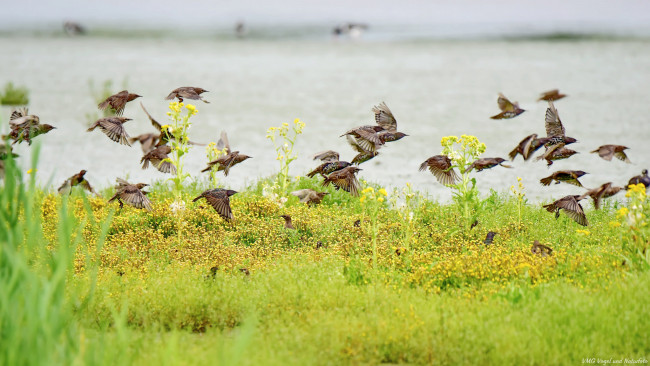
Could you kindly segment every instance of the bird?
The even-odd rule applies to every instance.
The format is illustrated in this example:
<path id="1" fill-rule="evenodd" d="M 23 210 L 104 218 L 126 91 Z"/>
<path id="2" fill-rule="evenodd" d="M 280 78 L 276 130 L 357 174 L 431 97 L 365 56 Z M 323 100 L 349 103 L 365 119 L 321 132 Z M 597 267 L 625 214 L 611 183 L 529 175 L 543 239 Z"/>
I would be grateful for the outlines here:
<path id="1" fill-rule="evenodd" d="M 66 180 L 57 190 L 59 194 L 70 194 L 73 186 L 74 187 L 78 185 L 80 186 L 89 192 L 94 193 L 92 194 L 98 195 L 96 192 L 85 178 L 84 175 L 88 172 L 85 170 L 81 170 L 79 173 L 75 174 Z"/>
<path id="2" fill-rule="evenodd" d="M 248 276 L 250 276 L 250 271 L 246 268 L 239 268 L 239 271 L 245 275 Z"/>
<path id="3" fill-rule="evenodd" d="M 546 150 L 544 154 L 536 158 L 537 161 L 543 160 L 547 160 L 547 167 L 551 166 L 555 160 L 560 160 L 568 158 L 578 153 L 578 152 L 568 148 L 564 147 L 563 143 L 552 146 L 552 148 Z"/>
<path id="4" fill-rule="evenodd" d="M 306 188 L 289 193 L 299 198 L 301 202 L 310 205 L 316 204 L 320 204 L 325 195 L 330 194 L 327 192 L 318 192 L 312 189 Z"/>
<path id="5" fill-rule="evenodd" d="M 453 168 L 451 159 L 445 155 L 436 155 L 429 158 L 422 163 L 419 168 L 419 171 L 425 171 L 427 168 L 434 175 L 439 182 L 445 185 L 453 185 L 461 179 L 457 173 Z"/>
<path id="6" fill-rule="evenodd" d="M 117 178 L 118 183 L 115 187 L 116 191 L 115 195 L 110 198 L 107 202 L 111 202 L 117 198 L 121 208 L 123 208 L 123 201 L 136 208 L 150 210 L 152 209 L 151 202 L 146 196 L 147 192 L 142 191 L 143 188 L 150 185 L 143 183 L 132 184 L 121 178 Z"/>
<path id="7" fill-rule="evenodd" d="M 409 135 L 401 132 L 397 132 L 397 122 L 394 116 L 391 111 L 386 104 L 382 101 L 379 105 L 373 107 L 372 110 L 374 114 L 375 120 L 378 126 L 382 127 L 383 130 L 378 132 L 378 137 L 383 143 L 396 141 Z"/>
<path id="8" fill-rule="evenodd" d="M 474 161 L 463 173 L 467 173 L 474 169 L 479 172 L 485 169 L 489 169 L 494 167 L 498 165 L 508 168 L 513 168 L 509 165 L 501 164 L 506 160 L 502 158 L 498 157 L 496 158 L 481 158 Z"/>
<path id="9" fill-rule="evenodd" d="M 280 217 L 284 218 L 285 222 L 284 228 L 289 229 L 295 230 L 295 228 L 292 224 L 291 216 L 289 215 L 281 215 Z"/>
<path id="10" fill-rule="evenodd" d="M 550 204 L 542 206 L 549 212 L 555 212 L 555 219 L 559 218 L 560 210 L 563 210 L 565 214 L 579 224 L 583 226 L 588 226 L 588 222 L 586 216 L 582 207 L 577 199 L 581 197 L 577 195 L 568 195 L 557 200 Z"/>
<path id="11" fill-rule="evenodd" d="M 628 147 L 620 145 L 614 145 L 608 144 L 610 145 L 603 145 L 590 153 L 598 153 L 599 156 L 605 160 L 611 161 L 613 156 L 620 160 L 630 164 L 631 162 L 625 153 L 624 150 L 628 149 Z"/>
<path id="12" fill-rule="evenodd" d="M 648 175 L 648 171 L 647 169 L 643 169 L 641 175 L 636 176 L 630 179 L 627 186 L 625 187 L 629 187 L 630 185 L 643 184 L 646 188 L 650 186 L 650 178 Z"/>
<path id="13" fill-rule="evenodd" d="M 172 100 L 176 97 L 181 103 L 185 99 L 200 100 L 205 103 L 209 103 L 208 101 L 203 99 L 200 95 L 201 94 L 208 91 L 202 88 L 198 87 L 180 87 L 173 90 L 165 99 L 168 100 Z"/>
<path id="14" fill-rule="evenodd" d="M 538 240 L 535 240 L 530 249 L 532 254 L 536 254 L 541 256 L 544 257 L 551 256 L 553 250 L 549 247 L 540 243 Z"/>
<path id="15" fill-rule="evenodd" d="M 174 175 L 176 174 L 176 166 L 169 161 L 169 157 L 168 155 L 172 150 L 170 146 L 166 145 L 158 146 L 143 156 L 140 162 L 142 165 L 142 169 L 147 169 L 150 162 L 158 170 L 163 173 L 168 173 Z"/>
<path id="16" fill-rule="evenodd" d="M 526 161 L 531 157 L 533 153 L 550 141 L 550 138 L 537 138 L 538 134 L 531 134 L 520 141 L 517 147 L 509 153 L 509 157 L 511 161 L 515 161 L 514 160 L 518 154 L 521 154 L 525 161 Z"/>
<path id="17" fill-rule="evenodd" d="M 561 182 L 572 184 L 577 186 L 582 187 L 582 184 L 577 179 L 588 173 L 581 171 L 565 170 L 555 171 L 552 175 L 541 179 L 540 183 L 545 186 L 549 186 L 554 179 L 558 185 Z"/>
<path id="18" fill-rule="evenodd" d="M 578 141 L 574 138 L 566 136 L 564 127 L 559 117 L 559 114 L 552 101 L 549 101 L 549 106 L 546 111 L 545 118 L 545 127 L 549 141 L 545 144 L 546 150 L 544 154 L 535 160 L 547 160 L 547 166 L 552 165 L 554 160 L 565 159 L 575 154 L 576 152 L 570 149 L 564 148 L 565 145 L 577 142 Z"/>
<path id="19" fill-rule="evenodd" d="M 506 98 L 502 93 L 499 93 L 499 97 L 497 101 L 499 107 L 502 112 L 489 118 L 494 119 L 508 119 L 513 118 L 519 115 L 526 110 L 520 108 L 517 102 L 513 103 Z"/>
<path id="20" fill-rule="evenodd" d="M 595 209 L 598 210 L 602 199 L 610 197 L 616 194 L 625 188 L 620 187 L 612 186 L 612 182 L 607 182 L 596 188 L 587 190 L 583 195 L 579 196 L 578 201 L 585 198 L 589 196 L 593 199 Z"/>
<path id="21" fill-rule="evenodd" d="M 560 93 L 558 89 L 554 89 L 552 90 L 547 91 L 540 93 L 540 98 L 536 101 L 543 101 L 541 100 L 548 101 L 553 101 L 561 99 L 567 96 L 568 95 L 562 94 Z"/>
<path id="22" fill-rule="evenodd" d="M 113 110 L 114 108 L 116 116 L 121 116 L 127 103 L 142 96 L 138 95 L 139 94 L 130 93 L 126 89 L 120 92 L 110 96 L 102 102 L 97 105 L 100 110 L 104 110 L 110 106 Z"/>
<path id="23" fill-rule="evenodd" d="M 364 150 L 363 145 L 359 143 L 359 140 L 355 138 L 350 135 L 346 135 L 346 139 L 350 145 L 354 150 L 359 153 L 352 159 L 352 164 L 358 165 L 371 159 L 380 154 L 377 150 L 372 151 Z"/>
<path id="24" fill-rule="evenodd" d="M 383 127 L 376 125 L 377 126 L 363 125 L 349 130 L 339 137 L 348 136 L 352 136 L 355 140 L 356 144 L 364 151 L 374 152 L 380 148 L 384 144 L 378 135 L 378 132 L 383 131 Z"/>
<path id="25" fill-rule="evenodd" d="M 225 149 L 226 155 L 221 156 L 216 159 L 212 161 L 208 162 L 208 167 L 202 170 L 201 172 L 206 172 L 211 170 L 213 166 L 217 166 L 217 171 L 223 171 L 225 176 L 229 175 L 230 168 L 252 157 L 244 154 L 240 154 L 239 151 L 231 151 L 227 135 L 223 130 L 220 139 L 217 144 L 217 149 L 221 150 Z"/>
<path id="26" fill-rule="evenodd" d="M 2 138 L 5 140 L 13 140 L 12 145 L 26 141 L 31 146 L 32 139 L 42 134 L 47 133 L 57 127 L 47 124 L 41 124 L 38 116 L 29 114 L 27 108 L 20 108 L 12 112 L 10 116 L 10 133 Z"/>
<path id="27" fill-rule="evenodd" d="M 140 103 L 141 107 L 149 119 L 153 127 L 159 131 L 158 141 L 156 145 L 163 145 L 168 144 L 172 140 L 180 140 L 168 129 L 163 129 L 162 125 L 151 116 L 146 109 L 142 103 Z M 205 144 L 198 143 L 188 140 L 187 139 L 187 144 L 201 146 L 205 146 Z M 183 142 L 182 140 L 178 142 Z"/>
<path id="28" fill-rule="evenodd" d="M 306 175 L 311 178 L 317 174 L 320 174 L 324 179 L 328 175 L 352 165 L 351 163 L 344 161 L 333 161 L 329 162 L 326 162 L 320 165 Z"/>
<path id="29" fill-rule="evenodd" d="M 313 160 L 320 160 L 324 162 L 328 162 L 337 161 L 339 160 L 339 153 L 335 151 L 331 150 L 326 150 L 328 151 L 322 151 L 317 153 L 312 156 Z"/>
<path id="30" fill-rule="evenodd" d="M 154 149 L 155 146 L 157 146 L 160 137 L 160 133 L 144 133 L 146 134 L 141 134 L 135 137 L 129 138 L 129 143 L 132 144 L 136 142 L 140 142 L 143 153 L 147 153 Z"/>
<path id="31" fill-rule="evenodd" d="M 321 185 L 326 186 L 331 183 L 335 186 L 337 190 L 341 188 L 355 196 L 359 195 L 360 186 L 359 182 L 356 177 L 355 174 L 362 170 L 362 169 L 353 166 L 349 166 L 345 168 L 334 172 L 327 176 Z"/>
<path id="32" fill-rule="evenodd" d="M 110 117 L 105 117 L 101 118 L 94 123 L 86 132 L 92 132 L 95 128 L 99 127 L 101 131 L 105 134 L 112 140 L 119 143 L 124 145 L 131 146 L 129 140 L 129 136 L 124 127 L 123 124 L 131 120 L 130 118 L 114 116 Z"/>
<path id="33" fill-rule="evenodd" d="M 484 243 L 486 246 L 492 244 L 494 238 L 497 233 L 492 231 L 489 231 L 486 236 Z"/>
<path id="34" fill-rule="evenodd" d="M 232 221 L 234 217 L 230 206 L 229 197 L 239 192 L 233 190 L 218 188 L 210 189 L 203 192 L 197 197 L 192 200 L 195 202 L 202 198 L 205 198 L 207 202 L 211 205 L 220 216 L 227 221 Z"/>

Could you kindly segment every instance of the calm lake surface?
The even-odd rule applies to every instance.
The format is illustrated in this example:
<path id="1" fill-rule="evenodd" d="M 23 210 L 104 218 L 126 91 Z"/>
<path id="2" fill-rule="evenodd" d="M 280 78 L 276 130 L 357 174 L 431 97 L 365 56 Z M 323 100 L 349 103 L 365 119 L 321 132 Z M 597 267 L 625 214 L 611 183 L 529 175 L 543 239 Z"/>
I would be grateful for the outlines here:
<path id="1" fill-rule="evenodd" d="M 342 160 L 350 160 L 355 154 L 340 135 L 352 127 L 374 123 L 371 107 L 384 100 L 398 119 L 398 129 L 410 135 L 397 142 L 387 144 L 377 158 L 361 165 L 360 176 L 390 188 L 403 186 L 408 182 L 437 199 L 448 200 L 452 194 L 429 173 L 417 171 L 424 159 L 440 153 L 442 136 L 468 134 L 476 136 L 488 146 L 484 157 L 506 157 L 522 138 L 534 132 L 545 136 L 544 118 L 546 102 L 536 102 L 539 93 L 556 87 L 570 96 L 555 103 L 568 134 L 580 141 L 570 147 L 581 153 L 547 168 L 545 162 L 514 160 L 512 169 L 498 167 L 475 174 L 480 192 L 505 191 L 522 176 L 528 198 L 543 202 L 569 194 L 583 193 L 583 189 L 566 184 L 543 188 L 538 180 L 560 169 L 583 170 L 590 173 L 580 180 L 590 188 L 609 181 L 621 186 L 650 165 L 650 42 L 643 40 L 458 40 L 380 40 L 286 39 L 134 38 L 5 36 L 0 38 L 0 84 L 10 81 L 30 88 L 30 111 L 59 128 L 37 139 L 43 142 L 38 172 L 39 182 L 57 187 L 69 176 L 85 168 L 89 182 L 100 187 L 113 186 L 116 177 L 129 177 L 130 181 L 146 182 L 167 177 L 153 169 L 142 170 L 139 163 L 142 154 L 139 144 L 130 148 L 113 142 L 100 132 L 85 132 L 98 113 L 88 82 L 93 82 L 97 90 L 105 80 L 113 80 L 114 93 L 126 88 L 145 97 L 128 104 L 124 115 L 134 119 L 124 125 L 131 136 L 154 131 L 139 105 L 140 100 L 154 117 L 164 123 L 168 104 L 163 98 L 178 86 L 199 86 L 211 91 L 203 95 L 211 104 L 196 103 L 199 113 L 194 117 L 190 137 L 199 142 L 217 141 L 222 130 L 227 131 L 232 148 L 253 157 L 234 168 L 229 176 L 221 179 L 223 185 L 237 190 L 279 170 L 275 152 L 265 130 L 299 118 L 307 124 L 297 143 L 298 159 L 291 165 L 290 175 L 303 175 L 318 164 L 309 157 L 317 151 L 332 149 L 340 152 Z M 588 152 L 604 144 L 621 144 L 630 147 L 628 154 L 633 164 L 605 161 Z M 498 113 L 496 99 L 500 91 L 527 111 L 515 119 L 495 121 L 488 117 Z M 196 178 L 208 162 L 203 147 L 195 147 L 186 158 L 186 169 Z M 1 131 L 6 133 L 10 107 L 1 107 Z M 17 150 L 27 171 L 29 147 L 20 145 Z"/>

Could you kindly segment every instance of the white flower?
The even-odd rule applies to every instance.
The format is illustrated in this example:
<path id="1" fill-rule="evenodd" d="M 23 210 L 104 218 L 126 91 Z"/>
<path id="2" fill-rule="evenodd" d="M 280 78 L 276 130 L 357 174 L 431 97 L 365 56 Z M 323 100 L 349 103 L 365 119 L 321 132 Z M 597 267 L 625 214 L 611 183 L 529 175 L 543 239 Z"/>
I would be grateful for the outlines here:
<path id="1" fill-rule="evenodd" d="M 175 213 L 178 211 L 184 211 L 185 209 L 185 202 L 183 201 L 174 201 L 170 206 L 171 211 L 174 213 Z"/>

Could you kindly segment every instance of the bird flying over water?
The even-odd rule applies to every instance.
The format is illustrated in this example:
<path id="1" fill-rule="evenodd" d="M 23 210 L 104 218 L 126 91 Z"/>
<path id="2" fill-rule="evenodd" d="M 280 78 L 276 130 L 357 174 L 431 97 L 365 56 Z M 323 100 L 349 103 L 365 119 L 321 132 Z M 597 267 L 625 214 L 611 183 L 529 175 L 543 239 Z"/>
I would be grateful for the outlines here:
<path id="1" fill-rule="evenodd" d="M 47 133 L 57 127 L 47 124 L 41 124 L 39 116 L 28 114 L 28 108 L 23 108 L 12 111 L 9 122 L 11 131 L 8 135 L 2 136 L 3 139 L 8 140 L 13 140 L 12 145 L 26 141 L 31 145 L 32 139 L 37 136 Z"/>
<path id="2" fill-rule="evenodd" d="M 525 110 L 520 108 L 517 102 L 512 102 L 505 97 L 502 93 L 499 93 L 499 97 L 497 101 L 499 107 L 502 112 L 489 118 L 494 119 L 508 119 L 513 118 L 525 112 Z"/>
<path id="3" fill-rule="evenodd" d="M 321 185 L 326 186 L 331 183 L 335 186 L 337 190 L 342 189 L 350 193 L 354 196 L 358 196 L 359 194 L 360 185 L 355 175 L 361 170 L 363 170 L 353 166 L 349 166 L 341 170 L 336 171 L 327 176 Z"/>
<path id="4" fill-rule="evenodd" d="M 107 117 L 101 118 L 94 123 L 86 132 L 92 132 L 95 128 L 99 127 L 101 131 L 105 134 L 112 140 L 119 143 L 124 145 L 131 146 L 129 140 L 129 136 L 124 128 L 123 124 L 131 120 L 130 118 L 113 116 L 115 117 Z"/>
<path id="5" fill-rule="evenodd" d="M 510 165 L 502 164 L 506 160 L 502 158 L 499 157 L 495 158 L 481 158 L 476 160 L 466 169 L 464 173 L 470 172 L 472 169 L 476 169 L 477 173 L 485 169 L 489 169 L 494 167 L 498 165 L 502 166 L 506 168 L 513 168 Z"/>
<path id="6" fill-rule="evenodd" d="M 578 201 L 587 197 L 591 197 L 593 200 L 595 209 L 598 210 L 600 206 L 602 199 L 610 197 L 625 189 L 621 187 L 612 186 L 612 182 L 607 182 L 596 188 L 590 189 L 582 195 L 578 197 Z"/>
<path id="7" fill-rule="evenodd" d="M 121 116 L 127 103 L 137 98 L 141 97 L 140 95 L 128 92 L 126 89 L 116 94 L 110 96 L 102 102 L 97 105 L 100 110 L 104 110 L 110 106 L 114 111 L 117 116 Z"/>
<path id="8" fill-rule="evenodd" d="M 523 139 L 518 145 L 518 146 L 509 153 L 509 157 L 511 161 L 515 161 L 514 160 L 518 154 L 521 154 L 526 162 L 531 156 L 532 158 L 532 154 L 543 146 L 550 141 L 550 138 L 537 138 L 538 134 L 531 134 Z"/>
<path id="9" fill-rule="evenodd" d="M 209 103 L 208 101 L 203 99 L 200 94 L 208 91 L 202 88 L 198 87 L 180 87 L 173 90 L 165 99 L 168 100 L 172 100 L 176 97 L 182 103 L 184 99 L 201 100 L 205 103 Z"/>
<path id="10" fill-rule="evenodd" d="M 550 185 L 553 180 L 555 180 L 557 185 L 558 183 L 563 182 L 571 184 L 582 187 L 582 184 L 577 179 L 588 173 L 582 171 L 564 170 L 560 170 L 547 177 L 541 179 L 540 182 L 542 185 L 546 186 Z"/>
<path id="11" fill-rule="evenodd" d="M 429 158 L 420 165 L 419 171 L 423 171 L 427 169 L 434 175 L 439 182 L 445 185 L 452 185 L 459 181 L 460 177 L 453 168 L 451 159 L 445 155 L 436 155 Z"/>
<path id="12" fill-rule="evenodd" d="M 169 159 L 168 153 L 171 153 L 171 147 L 167 145 L 161 145 L 147 153 L 143 156 L 140 162 L 142 165 L 142 169 L 147 169 L 150 162 L 158 170 L 163 173 L 168 173 L 174 175 L 176 174 L 176 167 L 169 161 L 164 159 Z"/>
<path id="13" fill-rule="evenodd" d="M 538 101 L 543 101 L 541 100 L 548 101 L 553 101 L 561 99 L 567 96 L 568 95 L 562 94 L 560 93 L 558 89 L 554 89 L 541 93 L 539 98 Z"/>
<path id="14" fill-rule="evenodd" d="M 611 144 L 607 145 L 603 145 L 590 153 L 598 153 L 600 157 L 607 161 L 611 161 L 613 156 L 620 160 L 630 164 L 631 162 L 625 153 L 624 150 L 628 149 L 628 147 L 620 145 L 614 145 Z"/>

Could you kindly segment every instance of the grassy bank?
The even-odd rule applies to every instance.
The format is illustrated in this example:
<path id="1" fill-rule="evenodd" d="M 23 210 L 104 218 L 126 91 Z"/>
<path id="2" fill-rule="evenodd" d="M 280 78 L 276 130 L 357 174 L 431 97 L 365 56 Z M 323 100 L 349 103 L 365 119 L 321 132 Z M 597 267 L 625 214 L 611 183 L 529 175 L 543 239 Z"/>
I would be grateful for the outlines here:
<path id="1" fill-rule="evenodd" d="M 108 204 L 109 189 L 100 197 L 87 197 L 76 190 L 69 198 L 15 182 L 9 165 L 2 195 L 3 222 L 1 262 L 4 294 L 1 299 L 3 364 L 251 364 L 375 364 L 379 363 L 446 364 L 575 364 L 587 358 L 616 359 L 647 359 L 650 353 L 649 274 L 636 244 L 649 229 L 638 221 L 639 232 L 629 225 L 618 203 L 607 202 L 601 210 L 588 209 L 589 227 L 581 227 L 563 214 L 557 219 L 538 204 L 528 203 L 516 195 L 492 193 L 472 207 L 478 225 L 466 230 L 466 220 L 457 204 L 441 204 L 406 189 L 388 193 L 385 200 L 365 194 L 365 200 L 330 188 L 321 206 L 307 207 L 291 195 L 285 204 L 267 193 L 272 180 L 263 181 L 230 198 L 235 222 L 225 222 L 208 204 L 190 201 L 205 187 L 195 183 L 184 192 L 185 211 L 172 212 L 173 193 L 162 183 L 156 184 L 148 196 L 155 206 L 151 212 Z M 289 182 L 287 189 L 319 188 L 320 180 L 303 178 Z M 536 240 L 553 248 L 552 256 L 531 254 L 530 246 Z M 284 229 L 283 213 L 291 216 L 296 230 Z M 491 245 L 482 243 L 488 230 L 498 233 Z"/>

